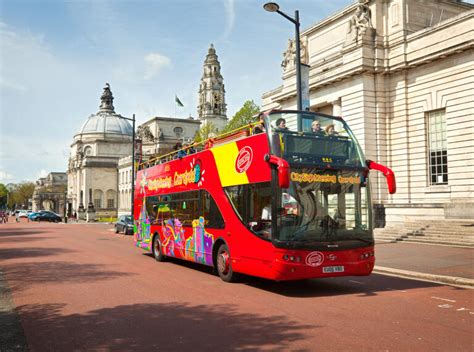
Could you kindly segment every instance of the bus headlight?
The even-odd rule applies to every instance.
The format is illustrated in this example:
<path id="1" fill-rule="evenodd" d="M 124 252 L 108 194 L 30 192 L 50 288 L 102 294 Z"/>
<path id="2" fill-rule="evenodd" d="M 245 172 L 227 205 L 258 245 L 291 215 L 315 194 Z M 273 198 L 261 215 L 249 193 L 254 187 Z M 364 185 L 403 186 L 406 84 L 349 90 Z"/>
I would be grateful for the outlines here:
<path id="1" fill-rule="evenodd" d="M 291 262 L 300 263 L 302 258 L 296 255 L 290 255 L 286 254 L 284 255 L 283 255 L 282 259 L 287 262 Z"/>

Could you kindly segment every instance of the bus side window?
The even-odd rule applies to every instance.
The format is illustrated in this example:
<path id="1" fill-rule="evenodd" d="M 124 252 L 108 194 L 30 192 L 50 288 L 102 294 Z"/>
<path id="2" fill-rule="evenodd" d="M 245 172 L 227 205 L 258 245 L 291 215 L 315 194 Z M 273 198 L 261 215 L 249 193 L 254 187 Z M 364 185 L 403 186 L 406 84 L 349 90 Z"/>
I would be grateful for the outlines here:
<path id="1" fill-rule="evenodd" d="M 217 206 L 217 205 L 212 197 L 209 193 L 205 192 L 203 196 L 203 200 L 202 204 L 203 206 L 204 218 L 206 221 L 206 227 L 213 228 L 224 228 L 225 224 L 222 216 L 220 211 Z"/>

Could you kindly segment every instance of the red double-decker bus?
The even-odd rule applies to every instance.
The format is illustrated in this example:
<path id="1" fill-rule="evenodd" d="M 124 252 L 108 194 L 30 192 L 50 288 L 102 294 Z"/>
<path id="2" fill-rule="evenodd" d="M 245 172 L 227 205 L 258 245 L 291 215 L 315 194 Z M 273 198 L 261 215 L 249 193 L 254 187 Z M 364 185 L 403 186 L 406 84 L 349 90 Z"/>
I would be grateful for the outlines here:
<path id="1" fill-rule="evenodd" d="M 369 169 L 381 170 L 386 175 L 390 194 L 395 192 L 395 180 L 392 170 L 367 160 L 353 134 L 343 119 L 318 113 L 291 111 L 272 111 L 263 115 L 259 133 L 247 127 L 240 131 L 207 141 L 202 150 L 165 156 L 141 165 L 137 174 L 134 215 L 135 227 L 134 239 L 136 246 L 152 252 L 157 261 L 161 261 L 168 257 L 174 257 L 214 267 L 224 281 L 233 281 L 241 273 L 276 280 L 290 280 L 349 275 L 370 275 L 375 263 L 369 176 Z"/>

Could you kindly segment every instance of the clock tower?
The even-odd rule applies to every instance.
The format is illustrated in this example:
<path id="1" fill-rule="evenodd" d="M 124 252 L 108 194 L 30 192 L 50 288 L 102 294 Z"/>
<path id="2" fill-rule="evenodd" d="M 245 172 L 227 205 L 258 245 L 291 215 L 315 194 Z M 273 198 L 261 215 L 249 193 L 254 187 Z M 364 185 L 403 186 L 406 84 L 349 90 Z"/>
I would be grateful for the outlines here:
<path id="1" fill-rule="evenodd" d="M 199 96 L 198 115 L 203 125 L 210 123 L 217 129 L 216 132 L 221 131 L 228 122 L 226 115 L 225 91 L 224 87 L 223 78 L 221 74 L 221 67 L 213 44 L 211 44 L 204 62 L 204 70 L 199 89 Z"/>

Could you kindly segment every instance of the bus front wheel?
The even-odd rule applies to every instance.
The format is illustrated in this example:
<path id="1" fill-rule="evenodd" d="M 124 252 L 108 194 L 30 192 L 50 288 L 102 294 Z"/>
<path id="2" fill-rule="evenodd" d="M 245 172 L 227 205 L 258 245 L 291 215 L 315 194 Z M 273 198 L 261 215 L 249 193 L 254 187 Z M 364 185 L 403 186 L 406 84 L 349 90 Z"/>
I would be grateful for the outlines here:
<path id="1" fill-rule="evenodd" d="M 165 256 L 162 251 L 162 247 L 159 240 L 159 236 L 160 235 L 156 234 L 153 239 L 153 254 L 156 261 L 161 262 L 165 260 Z"/>
<path id="2" fill-rule="evenodd" d="M 230 254 L 227 244 L 222 244 L 219 248 L 217 254 L 217 268 L 218 274 L 221 279 L 226 282 L 233 282 L 237 280 L 237 274 L 233 272 L 232 267 L 231 261 Z"/>

